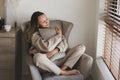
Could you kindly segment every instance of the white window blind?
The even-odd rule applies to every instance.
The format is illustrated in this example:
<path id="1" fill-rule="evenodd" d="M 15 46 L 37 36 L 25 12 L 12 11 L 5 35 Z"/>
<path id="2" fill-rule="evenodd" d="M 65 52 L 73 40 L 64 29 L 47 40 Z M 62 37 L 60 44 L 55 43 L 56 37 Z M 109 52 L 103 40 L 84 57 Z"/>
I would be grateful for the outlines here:
<path id="1" fill-rule="evenodd" d="M 103 59 L 106 64 L 116 80 L 120 80 L 120 0 L 106 0 L 105 5 L 105 24 L 106 22 L 105 27 L 106 25 L 105 30 L 105 32 L 104 51 Z"/>

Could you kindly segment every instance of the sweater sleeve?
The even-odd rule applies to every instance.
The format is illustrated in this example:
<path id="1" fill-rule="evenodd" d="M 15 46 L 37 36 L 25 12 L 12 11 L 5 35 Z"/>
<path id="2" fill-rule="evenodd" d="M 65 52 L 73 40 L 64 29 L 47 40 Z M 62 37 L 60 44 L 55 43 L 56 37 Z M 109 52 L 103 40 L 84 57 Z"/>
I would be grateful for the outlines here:
<path id="1" fill-rule="evenodd" d="M 33 35 L 31 41 L 32 39 L 32 45 L 38 49 L 39 50 L 45 52 L 51 51 L 62 41 L 62 37 L 61 37 L 57 35 L 52 37 L 46 41 L 42 39 L 40 35 L 39 36 L 38 32 L 35 32 Z"/>
<path id="2" fill-rule="evenodd" d="M 57 49 L 58 47 L 60 51 L 58 52 L 65 52 L 67 50 L 68 46 L 68 44 L 65 37 L 63 35 L 62 39 L 63 38 L 61 42 L 57 45 Z"/>

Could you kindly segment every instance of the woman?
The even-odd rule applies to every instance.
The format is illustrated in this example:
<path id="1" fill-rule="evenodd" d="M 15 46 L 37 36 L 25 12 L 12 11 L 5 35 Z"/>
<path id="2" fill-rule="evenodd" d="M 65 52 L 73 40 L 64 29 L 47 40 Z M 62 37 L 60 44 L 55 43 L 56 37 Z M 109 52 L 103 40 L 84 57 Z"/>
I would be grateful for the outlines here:
<path id="1" fill-rule="evenodd" d="M 29 42 L 30 40 L 32 44 L 32 47 L 30 48 L 30 52 L 34 55 L 33 58 L 35 65 L 42 69 L 42 70 L 46 70 L 47 71 L 52 72 L 57 75 L 64 75 L 79 74 L 80 72 L 80 71 L 75 69 L 71 70 L 66 70 L 69 68 L 73 69 L 72 68 L 79 59 L 82 54 L 83 54 L 85 50 L 85 46 L 83 45 L 79 45 L 73 48 L 67 53 L 66 54 L 64 58 L 63 56 L 63 58 L 56 61 L 51 61 L 51 57 L 55 56 L 54 55 L 59 53 L 60 52 L 65 52 L 68 47 L 65 37 L 62 34 L 62 33 L 61 29 L 57 28 L 56 29 L 56 33 L 58 34 L 52 37 L 46 41 L 42 39 L 40 34 L 39 32 L 39 28 L 45 28 L 43 29 L 49 28 L 49 21 L 47 17 L 44 13 L 37 11 L 38 12 L 34 12 L 31 18 L 29 30 L 28 28 L 27 38 Z M 52 47 L 54 49 L 49 49 Z"/>

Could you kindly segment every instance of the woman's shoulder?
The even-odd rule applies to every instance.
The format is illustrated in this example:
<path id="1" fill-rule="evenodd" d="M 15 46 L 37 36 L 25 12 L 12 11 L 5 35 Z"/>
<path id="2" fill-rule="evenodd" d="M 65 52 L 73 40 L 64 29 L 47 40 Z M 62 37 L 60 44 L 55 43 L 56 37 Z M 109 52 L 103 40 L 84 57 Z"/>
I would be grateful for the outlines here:
<path id="1" fill-rule="evenodd" d="M 36 31 L 36 32 L 33 33 L 33 36 L 38 35 L 40 34 Z"/>
<path id="2" fill-rule="evenodd" d="M 35 38 L 33 39 L 38 38 L 40 37 L 39 31 L 38 33 L 37 31 L 33 33 L 32 38 L 32 39 Z"/>
<path id="3" fill-rule="evenodd" d="M 38 33 L 39 32 L 35 32 L 35 34 L 34 32 L 31 38 L 32 44 L 36 43 L 37 40 L 41 38 Z"/>

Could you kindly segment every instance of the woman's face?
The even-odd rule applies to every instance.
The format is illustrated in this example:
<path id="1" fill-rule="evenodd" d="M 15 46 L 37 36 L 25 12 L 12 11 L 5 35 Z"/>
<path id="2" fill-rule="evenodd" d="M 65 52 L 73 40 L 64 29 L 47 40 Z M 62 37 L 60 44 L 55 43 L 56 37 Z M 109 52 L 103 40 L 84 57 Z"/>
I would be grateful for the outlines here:
<path id="1" fill-rule="evenodd" d="M 49 27 L 49 21 L 46 15 L 44 13 L 42 16 L 41 14 L 38 18 L 38 23 L 40 27 L 47 28 Z"/>

